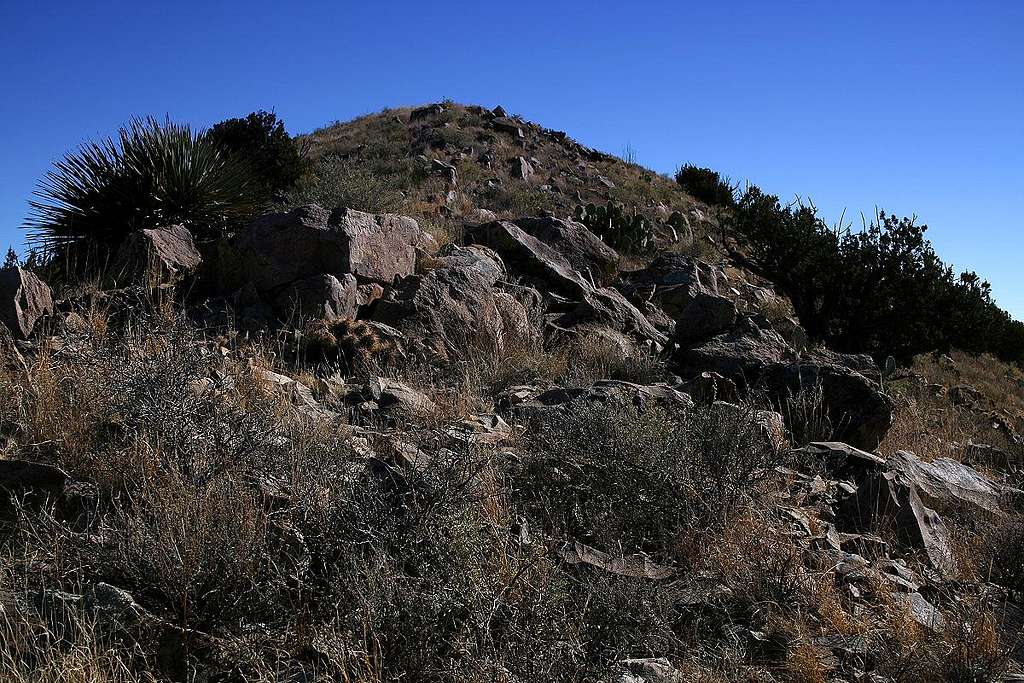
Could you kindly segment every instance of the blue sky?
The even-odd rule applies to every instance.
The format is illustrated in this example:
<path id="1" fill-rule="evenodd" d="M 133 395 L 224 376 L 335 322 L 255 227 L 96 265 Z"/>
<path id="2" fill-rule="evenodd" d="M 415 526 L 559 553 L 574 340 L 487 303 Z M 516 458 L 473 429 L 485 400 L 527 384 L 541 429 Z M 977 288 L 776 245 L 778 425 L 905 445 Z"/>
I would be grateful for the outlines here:
<path id="1" fill-rule="evenodd" d="M 201 126 L 262 108 L 275 109 L 293 134 L 390 106 L 449 99 L 505 108 L 615 154 L 630 146 L 641 163 L 667 173 L 684 161 L 706 165 L 785 197 L 810 197 L 828 220 L 872 212 L 876 206 L 926 222 L 939 253 L 956 267 L 974 269 L 991 281 L 999 304 L 1024 319 L 1024 50 L 1024 2 L 696 2 L 386 2 L 55 3 L 0 0 L 0 244 L 20 245 L 28 197 L 52 160 L 87 139 L 110 134 L 133 115 L 166 115 Z"/>

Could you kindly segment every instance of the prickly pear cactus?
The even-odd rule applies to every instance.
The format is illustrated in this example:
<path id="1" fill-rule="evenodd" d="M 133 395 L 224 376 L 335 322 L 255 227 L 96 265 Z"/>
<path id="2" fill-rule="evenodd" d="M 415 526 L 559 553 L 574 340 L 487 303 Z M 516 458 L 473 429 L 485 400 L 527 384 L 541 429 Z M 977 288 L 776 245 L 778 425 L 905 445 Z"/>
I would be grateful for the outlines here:
<path id="1" fill-rule="evenodd" d="M 575 218 L 609 245 L 621 251 L 632 252 L 644 251 L 653 243 L 654 229 L 649 220 L 640 213 L 628 213 L 623 205 L 611 201 L 606 206 L 599 206 L 592 203 L 577 206 L 574 212 Z"/>

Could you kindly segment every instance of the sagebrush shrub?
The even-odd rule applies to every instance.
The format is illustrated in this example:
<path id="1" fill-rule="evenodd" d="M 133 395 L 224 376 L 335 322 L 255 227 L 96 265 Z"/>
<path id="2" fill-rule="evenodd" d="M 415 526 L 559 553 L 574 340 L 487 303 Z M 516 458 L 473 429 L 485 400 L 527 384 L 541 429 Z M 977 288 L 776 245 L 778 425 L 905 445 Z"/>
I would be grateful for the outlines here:
<path id="1" fill-rule="evenodd" d="M 683 532 L 720 527 L 746 498 L 752 496 L 769 475 L 778 453 L 764 437 L 751 409 L 697 408 L 685 415 L 673 415 L 654 405 L 640 409 L 628 402 L 611 401 L 607 403 L 579 402 L 539 426 L 514 483 L 527 513 L 556 534 L 609 548 L 665 554 Z"/>
<path id="2" fill-rule="evenodd" d="M 290 206 L 299 206 L 315 202 L 326 208 L 346 207 L 371 213 L 396 212 L 401 206 L 403 201 L 399 182 L 394 177 L 379 174 L 367 168 L 334 156 L 329 156 L 314 164 L 309 177 L 303 178 L 296 188 L 286 193 L 286 203 Z"/>

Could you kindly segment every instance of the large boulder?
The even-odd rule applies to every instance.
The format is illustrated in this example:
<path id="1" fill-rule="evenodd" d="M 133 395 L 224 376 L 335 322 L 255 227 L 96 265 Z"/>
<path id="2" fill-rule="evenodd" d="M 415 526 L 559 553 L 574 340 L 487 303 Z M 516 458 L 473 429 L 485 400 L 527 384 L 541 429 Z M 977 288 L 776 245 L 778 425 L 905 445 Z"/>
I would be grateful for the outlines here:
<path id="1" fill-rule="evenodd" d="M 288 285 L 315 275 L 332 275 L 337 278 L 350 273 L 360 280 L 388 284 L 415 271 L 416 248 L 429 244 L 430 239 L 412 218 L 391 214 L 375 215 L 344 208 L 329 211 L 313 203 L 285 213 L 272 214 L 259 218 L 239 233 L 229 244 L 224 257 L 224 266 L 236 287 L 250 280 L 260 293 L 277 292 Z"/>
<path id="2" fill-rule="evenodd" d="M 890 528 L 903 543 L 923 551 L 930 564 L 945 576 L 952 577 L 956 573 L 957 565 L 948 530 L 939 514 L 924 504 L 917 485 L 897 471 L 874 471 L 858 481 L 856 494 L 844 503 L 844 518 L 855 521 L 860 528 Z"/>
<path id="3" fill-rule="evenodd" d="M 892 425 L 895 402 L 881 391 L 878 385 L 859 373 L 844 366 L 811 357 L 796 362 L 772 364 L 762 373 L 760 381 L 770 394 L 782 401 L 803 389 L 820 386 L 824 408 L 831 422 L 835 438 L 867 451 L 876 449 Z"/>
<path id="4" fill-rule="evenodd" d="M 560 315 L 554 322 L 563 328 L 581 325 L 603 325 L 631 335 L 641 341 L 649 340 L 659 345 L 667 343 L 667 337 L 646 319 L 644 315 L 617 290 L 597 287 L 590 280 L 575 269 L 563 253 L 511 222 L 499 221 L 471 228 L 466 235 L 469 241 L 488 246 L 497 252 L 511 272 L 529 280 L 550 296 L 560 297 Z"/>
<path id="5" fill-rule="evenodd" d="M 694 375 L 705 371 L 717 372 L 741 385 L 765 391 L 774 401 L 783 402 L 802 390 L 820 386 L 825 410 L 833 426 L 835 438 L 865 450 L 875 450 L 892 424 L 894 402 L 880 390 L 879 385 L 852 367 L 871 373 L 871 368 L 862 356 L 846 356 L 834 353 L 798 354 L 773 329 L 760 327 L 744 318 L 734 330 L 717 336 L 694 348 L 681 350 L 675 357 L 683 373 Z"/>
<path id="6" fill-rule="evenodd" d="M 530 235 L 551 247 L 563 256 L 577 272 L 588 275 L 590 279 L 600 280 L 615 269 L 619 261 L 619 254 L 581 223 L 550 217 L 517 218 L 512 222 Z"/>
<path id="7" fill-rule="evenodd" d="M 557 293 L 570 298 L 578 299 L 593 291 L 594 286 L 575 270 L 565 256 L 556 249 L 540 239 L 530 234 L 514 223 L 507 221 L 497 221 L 473 227 L 467 231 L 466 239 L 470 242 L 487 246 L 499 254 L 509 269 L 518 274 L 544 284 Z"/>
<path id="8" fill-rule="evenodd" d="M 327 274 L 321 274 L 308 277 L 285 286 L 274 300 L 274 307 L 279 316 L 285 319 L 299 320 L 310 318 L 354 318 L 358 310 L 358 285 L 355 277 L 349 273 L 337 277 Z"/>
<path id="9" fill-rule="evenodd" d="M 676 322 L 675 329 L 676 341 L 683 345 L 709 337 L 729 329 L 736 322 L 737 310 L 734 302 L 719 292 L 727 286 L 727 277 L 722 269 L 680 254 L 664 254 L 643 269 L 622 274 L 615 286 L 633 303 L 639 306 L 652 301 Z"/>
<path id="10" fill-rule="evenodd" d="M 374 402 L 379 410 L 397 412 L 412 417 L 427 415 L 437 409 L 434 401 L 421 392 L 400 381 L 388 378 L 378 377 L 372 377 L 366 388 L 366 397 Z"/>
<path id="11" fill-rule="evenodd" d="M 564 327 L 590 326 L 594 325 L 603 326 L 628 334 L 641 341 L 653 341 L 659 348 L 667 342 L 666 336 L 659 330 L 634 306 L 617 290 L 610 288 L 598 288 L 590 291 L 571 309 L 555 318 L 556 326 Z"/>
<path id="12" fill-rule="evenodd" d="M 761 328 L 749 323 L 740 326 L 729 332 L 718 335 L 698 346 L 680 351 L 676 357 L 681 370 L 694 374 L 707 371 L 715 372 L 741 383 L 754 382 L 769 367 L 787 360 L 796 360 L 797 354 L 775 330 Z"/>
<path id="13" fill-rule="evenodd" d="M 115 287 L 134 284 L 153 286 L 177 283 L 194 274 L 202 262 L 202 257 L 196 247 L 190 232 L 181 225 L 168 227 L 139 230 L 130 234 L 123 242 L 109 270 L 109 278 Z"/>
<path id="14" fill-rule="evenodd" d="M 929 462 L 923 461 L 909 451 L 898 451 L 886 460 L 887 468 L 899 474 L 918 489 L 925 500 L 948 507 L 952 504 L 970 508 L 977 508 L 996 515 L 1003 513 L 1005 506 L 1019 505 L 1024 498 L 1024 492 L 995 482 L 968 465 L 948 458 L 938 458 Z"/>
<path id="15" fill-rule="evenodd" d="M 45 315 L 52 314 L 54 309 L 51 291 L 47 284 L 31 272 L 16 266 L 0 270 L 0 320 L 8 327 L 15 338 L 25 339 L 30 335 L 39 319 Z"/>
<path id="16" fill-rule="evenodd" d="M 390 297 L 374 302 L 373 320 L 394 326 L 409 336 L 424 339 L 429 347 L 443 356 L 451 354 L 461 355 L 484 350 L 501 355 L 514 349 L 533 349 L 539 345 L 539 326 L 529 304 L 527 291 L 522 298 L 499 287 L 506 277 L 505 267 L 500 257 L 490 249 L 477 245 L 462 247 L 447 244 L 430 263 L 431 268 L 428 272 L 404 278 Z"/>

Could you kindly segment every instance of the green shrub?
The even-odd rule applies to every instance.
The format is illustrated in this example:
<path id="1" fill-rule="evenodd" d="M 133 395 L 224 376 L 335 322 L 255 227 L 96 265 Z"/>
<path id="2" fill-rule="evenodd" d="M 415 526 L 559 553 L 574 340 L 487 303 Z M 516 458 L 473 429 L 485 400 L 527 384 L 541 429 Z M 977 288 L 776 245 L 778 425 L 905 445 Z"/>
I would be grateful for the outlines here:
<path id="1" fill-rule="evenodd" d="M 29 243 L 52 256 L 65 253 L 86 245 L 104 252 L 116 248 L 128 233 L 138 229 L 182 223 L 198 237 L 209 237 L 251 217 L 260 206 L 260 192 L 247 169 L 230 158 L 209 136 L 194 133 L 188 126 L 148 119 L 136 119 L 120 130 L 117 143 L 110 138 L 85 144 L 76 152 L 67 154 L 41 181 L 36 200 L 30 202 L 32 214 L 24 227 L 29 231 Z"/>
<path id="2" fill-rule="evenodd" d="M 286 195 L 286 203 L 292 207 L 315 202 L 328 209 L 341 206 L 372 213 L 397 212 L 403 201 L 397 178 L 381 175 L 359 165 L 355 165 L 336 156 L 330 156 L 321 160 L 314 166 L 311 176 L 303 179 L 297 187 Z"/>
<path id="3" fill-rule="evenodd" d="M 718 173 L 708 168 L 699 167 L 687 164 L 681 167 L 676 174 L 676 181 L 683 189 L 695 198 L 710 205 L 732 206 L 735 202 L 736 187 Z"/>
<path id="4" fill-rule="evenodd" d="M 208 136 L 235 158 L 250 167 L 267 197 L 271 197 L 293 186 L 305 172 L 305 164 L 297 146 L 284 128 L 284 123 L 272 112 L 260 111 L 249 114 L 246 118 L 232 118 L 214 125 L 208 132 Z"/>
<path id="5" fill-rule="evenodd" d="M 956 348 L 977 352 L 990 351 L 1005 360 L 1024 360 L 1024 324 L 1013 320 L 993 303 L 989 284 L 970 271 L 955 277 L 952 268 L 941 261 L 924 235 L 928 227 L 881 212 L 859 232 L 829 228 L 811 206 L 796 205 L 782 206 L 778 198 L 751 186 L 738 201 L 727 221 L 740 246 L 732 252 L 734 260 L 772 281 L 788 297 L 809 336 L 841 351 L 870 353 L 880 360 L 890 355 L 905 363 L 918 353 Z"/>

